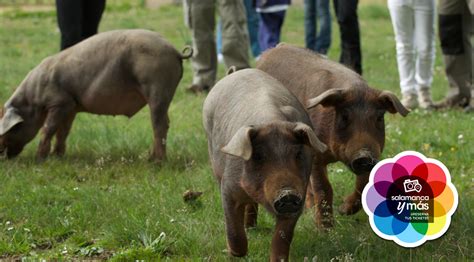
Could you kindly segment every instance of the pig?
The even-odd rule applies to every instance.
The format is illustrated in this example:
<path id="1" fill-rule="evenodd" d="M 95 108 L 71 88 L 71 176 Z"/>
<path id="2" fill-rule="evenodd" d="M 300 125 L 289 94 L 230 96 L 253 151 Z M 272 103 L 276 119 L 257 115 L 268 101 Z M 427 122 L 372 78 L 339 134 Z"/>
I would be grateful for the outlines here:
<path id="1" fill-rule="evenodd" d="M 192 49 L 188 46 L 180 53 L 167 41 L 157 33 L 146 30 L 117 30 L 99 34 L 45 59 L 29 73 L 5 104 L 0 113 L 0 152 L 6 152 L 7 158 L 12 158 L 20 154 L 26 144 L 30 142 L 42 127 L 42 135 L 36 156 L 43 161 L 51 152 L 51 140 L 55 134 L 56 142 L 53 152 L 59 156 L 64 155 L 66 148 L 66 140 L 76 114 L 82 112 L 103 115 L 124 115 L 130 118 L 148 103 L 150 109 L 154 138 L 154 142 L 150 159 L 160 162 L 166 157 L 166 140 L 169 123 L 167 111 L 183 73 L 182 60 L 192 56 Z"/>
<path id="2" fill-rule="evenodd" d="M 247 242 L 245 227 L 252 227 L 256 225 L 258 208 L 258 203 L 276 217 L 276 226 L 271 245 L 271 261 L 287 260 L 294 229 L 303 208 L 313 159 L 314 151 L 323 151 L 327 148 L 315 135 L 311 122 L 304 108 L 293 95 L 274 78 L 257 69 L 245 69 L 226 76 L 213 87 L 204 103 L 203 110 L 203 124 L 207 135 L 209 154 L 214 175 L 219 182 L 225 218 L 228 252 L 234 256 L 245 256 L 247 252 Z"/>
<path id="3" fill-rule="evenodd" d="M 257 68 L 266 72 L 278 80 L 295 95 L 307 109 L 314 127 L 317 137 L 328 146 L 328 150 L 314 159 L 307 201 L 307 208 L 316 205 L 315 214 L 315 223 L 322 228 L 332 227 L 334 223 L 332 213 L 333 191 L 327 175 L 327 164 L 339 161 L 343 163 L 356 175 L 355 190 L 347 197 L 339 208 L 340 214 L 349 215 L 358 212 L 361 208 L 361 193 L 367 182 L 371 170 L 378 161 L 384 147 L 385 135 L 384 113 L 388 112 L 393 114 L 398 113 L 405 117 L 409 112 L 392 92 L 370 88 L 367 83 L 359 74 L 344 66 L 309 50 L 286 44 L 282 44 L 264 53 L 257 64 Z"/>

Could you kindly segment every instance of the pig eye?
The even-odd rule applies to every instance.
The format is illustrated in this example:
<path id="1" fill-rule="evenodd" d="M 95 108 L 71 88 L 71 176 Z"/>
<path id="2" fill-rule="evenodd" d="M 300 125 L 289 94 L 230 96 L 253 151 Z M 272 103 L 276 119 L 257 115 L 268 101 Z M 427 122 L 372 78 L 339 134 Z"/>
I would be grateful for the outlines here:
<path id="1" fill-rule="evenodd" d="M 379 123 L 384 121 L 384 114 L 380 114 L 382 115 L 378 115 L 377 118 L 377 122 L 379 122 Z"/>
<path id="2" fill-rule="evenodd" d="M 263 155 L 261 153 L 257 152 L 253 152 L 252 156 L 252 160 L 255 162 L 262 162 L 263 160 Z"/>
<path id="3" fill-rule="evenodd" d="M 349 119 L 349 112 L 346 110 L 342 110 L 339 114 L 339 121 L 338 125 L 340 129 L 342 129 L 346 128 L 349 124 L 350 120 Z"/>
<path id="4" fill-rule="evenodd" d="M 301 148 L 296 152 L 295 158 L 298 160 L 302 160 L 303 158 L 303 152 Z"/>

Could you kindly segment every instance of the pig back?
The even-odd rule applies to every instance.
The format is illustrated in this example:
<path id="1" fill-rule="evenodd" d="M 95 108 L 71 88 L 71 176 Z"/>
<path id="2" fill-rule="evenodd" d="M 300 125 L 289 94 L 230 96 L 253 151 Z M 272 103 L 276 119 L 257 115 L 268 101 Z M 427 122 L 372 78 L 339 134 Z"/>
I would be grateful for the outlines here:
<path id="1" fill-rule="evenodd" d="M 311 98 L 315 97 L 329 89 L 336 88 L 349 88 L 354 85 L 364 85 L 365 81 L 356 73 L 350 69 L 336 62 L 330 60 L 310 50 L 286 44 L 281 44 L 263 53 L 257 64 L 257 68 L 264 71 L 278 80 L 287 88 L 306 106 L 306 101 Z"/>
<path id="2" fill-rule="evenodd" d="M 168 42 L 155 32 L 144 30 L 118 30 L 98 34 L 46 60 L 39 66 L 39 70 L 47 74 L 50 89 L 54 88 L 55 93 L 64 93 L 74 97 L 82 111 L 98 114 L 113 115 L 125 115 L 131 117 L 147 103 L 146 95 L 153 94 L 153 100 L 157 97 L 164 101 L 171 100 L 177 85 L 182 76 L 182 63 L 181 54 Z"/>
<path id="3" fill-rule="evenodd" d="M 207 133 L 210 144 L 210 150 L 217 154 L 220 149 L 229 141 L 239 128 L 250 125 L 258 125 L 267 124 L 278 121 L 302 122 L 312 127 L 312 125 L 304 109 L 295 96 L 290 93 L 285 87 L 274 78 L 264 72 L 257 69 L 244 69 L 231 74 L 219 81 L 213 88 L 204 102 L 203 113 L 203 123 Z"/>

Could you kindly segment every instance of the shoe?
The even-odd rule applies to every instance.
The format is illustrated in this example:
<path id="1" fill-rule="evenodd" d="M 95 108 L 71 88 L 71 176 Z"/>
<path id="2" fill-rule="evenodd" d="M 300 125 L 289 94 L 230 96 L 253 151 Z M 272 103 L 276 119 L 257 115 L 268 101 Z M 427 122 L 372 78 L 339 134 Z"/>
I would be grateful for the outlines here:
<path id="1" fill-rule="evenodd" d="M 474 107 L 471 105 L 467 105 L 469 106 L 464 107 L 463 111 L 466 113 L 474 113 Z"/>
<path id="2" fill-rule="evenodd" d="M 418 106 L 417 95 L 413 93 L 403 93 L 402 95 L 402 99 L 401 103 L 402 103 L 404 107 L 411 110 L 416 108 Z"/>
<path id="3" fill-rule="evenodd" d="M 204 92 L 209 91 L 209 86 L 205 85 L 193 84 L 187 88 L 186 91 L 190 93 L 199 94 Z"/>
<path id="4" fill-rule="evenodd" d="M 418 91 L 418 103 L 420 108 L 426 110 L 433 109 L 433 103 L 431 95 L 431 92 L 429 87 L 421 87 Z"/>
<path id="5" fill-rule="evenodd" d="M 223 62 L 224 64 L 224 58 L 222 53 L 219 53 L 217 56 L 218 63 L 222 64 Z"/>
<path id="6" fill-rule="evenodd" d="M 434 108 L 439 109 L 444 109 L 449 108 L 460 107 L 464 108 L 468 106 L 469 104 L 469 99 L 466 98 L 458 94 L 456 95 L 454 95 L 447 97 L 444 99 L 438 102 L 434 103 Z"/>

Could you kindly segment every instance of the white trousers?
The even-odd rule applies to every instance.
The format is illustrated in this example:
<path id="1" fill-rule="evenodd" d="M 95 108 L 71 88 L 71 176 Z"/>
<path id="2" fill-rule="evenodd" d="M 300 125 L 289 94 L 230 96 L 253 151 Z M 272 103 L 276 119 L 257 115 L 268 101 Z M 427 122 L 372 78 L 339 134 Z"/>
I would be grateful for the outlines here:
<path id="1" fill-rule="evenodd" d="M 397 57 L 398 68 L 400 80 L 400 85 L 402 93 L 416 93 L 417 89 L 430 87 L 432 82 L 434 58 L 435 56 L 435 0 L 388 0 L 388 4 L 395 34 Z"/>

